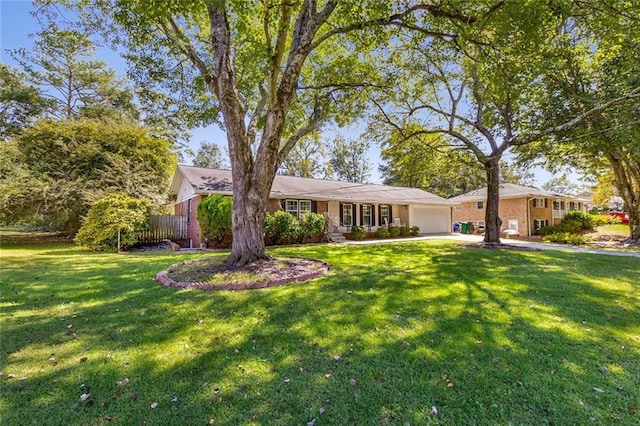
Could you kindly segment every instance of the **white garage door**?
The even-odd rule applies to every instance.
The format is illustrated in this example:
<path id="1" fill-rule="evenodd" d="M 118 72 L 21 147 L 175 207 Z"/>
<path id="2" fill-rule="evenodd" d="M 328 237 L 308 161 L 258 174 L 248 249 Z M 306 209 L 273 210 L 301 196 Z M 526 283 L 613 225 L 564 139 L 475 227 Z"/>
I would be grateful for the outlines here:
<path id="1" fill-rule="evenodd" d="M 420 233 L 426 234 L 427 233 L 445 233 L 450 232 L 450 207 L 445 207 L 441 208 L 437 207 L 414 207 L 413 212 L 413 220 L 410 226 L 418 226 L 420 229 Z"/>

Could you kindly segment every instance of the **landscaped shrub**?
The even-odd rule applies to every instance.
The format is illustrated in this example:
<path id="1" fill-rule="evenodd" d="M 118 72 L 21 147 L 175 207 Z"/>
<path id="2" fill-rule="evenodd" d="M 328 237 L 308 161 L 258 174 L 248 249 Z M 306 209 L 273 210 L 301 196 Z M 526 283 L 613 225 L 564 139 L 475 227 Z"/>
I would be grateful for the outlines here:
<path id="1" fill-rule="evenodd" d="M 621 219 L 618 217 L 610 215 L 602 214 L 595 214 L 597 215 L 592 215 L 593 226 L 598 227 L 606 225 L 617 224 L 621 223 Z"/>
<path id="2" fill-rule="evenodd" d="M 575 211 L 571 211 L 566 214 L 562 223 L 572 221 L 580 223 L 580 228 L 585 230 L 589 230 L 593 229 L 594 225 L 593 220 L 593 216 L 585 212 L 580 211 L 576 209 Z"/>
<path id="3" fill-rule="evenodd" d="M 120 242 L 120 250 L 133 246 L 138 242 L 139 234 L 148 224 L 151 204 L 149 200 L 134 198 L 122 193 L 113 193 L 95 202 L 91 207 L 75 239 L 75 243 L 94 251 L 114 251 L 118 249 L 118 238 Z"/>
<path id="4" fill-rule="evenodd" d="M 297 218 L 291 214 L 284 211 L 278 211 L 272 214 L 267 214 L 265 221 L 265 234 L 272 244 L 285 244 L 297 241 L 300 234 L 300 224 Z"/>
<path id="5" fill-rule="evenodd" d="M 389 232 L 387 228 L 385 227 L 381 227 L 377 229 L 375 233 L 376 238 L 382 239 L 389 238 Z"/>
<path id="6" fill-rule="evenodd" d="M 209 246 L 217 248 L 229 246 L 231 242 L 232 230 L 232 214 L 233 204 L 231 198 L 218 195 L 211 195 L 202 201 L 197 208 L 197 217 L 203 237 L 207 239 Z"/>
<path id="7" fill-rule="evenodd" d="M 401 237 L 405 237 L 409 236 L 410 232 L 409 228 L 406 226 L 402 226 L 400 227 L 399 228 L 399 234 Z"/>
<path id="8" fill-rule="evenodd" d="M 311 212 L 306 212 L 301 216 L 300 223 L 300 230 L 299 241 L 303 242 L 307 240 L 315 241 L 320 239 L 324 231 L 325 219 L 323 215 Z"/>
<path id="9" fill-rule="evenodd" d="M 418 236 L 420 233 L 420 229 L 418 226 L 414 226 L 410 228 L 409 232 L 410 236 Z"/>
<path id="10" fill-rule="evenodd" d="M 580 233 L 582 229 L 582 225 L 580 221 L 572 220 L 565 220 L 558 225 L 550 226 L 544 226 L 539 229 L 539 234 L 543 236 L 560 233 L 569 233 L 576 234 Z"/>
<path id="11" fill-rule="evenodd" d="M 364 226 L 352 226 L 351 233 L 353 240 L 363 240 L 366 234 Z"/>
<path id="12" fill-rule="evenodd" d="M 400 235 L 400 231 L 399 227 L 395 226 L 389 226 L 389 234 L 391 238 L 395 238 L 399 236 Z"/>
<path id="13" fill-rule="evenodd" d="M 590 241 L 588 237 L 582 234 L 577 234 L 566 232 L 560 232 L 547 235 L 542 239 L 546 242 L 575 245 L 579 245 L 584 244 Z"/>

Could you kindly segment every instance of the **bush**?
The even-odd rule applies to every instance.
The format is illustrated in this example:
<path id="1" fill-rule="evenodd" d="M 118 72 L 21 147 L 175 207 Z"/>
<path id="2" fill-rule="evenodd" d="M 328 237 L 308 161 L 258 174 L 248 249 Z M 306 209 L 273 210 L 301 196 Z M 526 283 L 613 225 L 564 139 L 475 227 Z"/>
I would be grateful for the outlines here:
<path id="1" fill-rule="evenodd" d="M 272 214 L 267 214 L 265 221 L 265 234 L 272 244 L 285 244 L 297 241 L 301 232 L 300 228 L 300 224 L 297 218 L 291 214 L 284 211 L 278 211 Z"/>
<path id="2" fill-rule="evenodd" d="M 598 214 L 596 215 L 592 215 L 593 226 L 598 227 L 606 225 L 617 224 L 621 223 L 621 219 L 618 217 L 610 215 L 604 214 Z"/>
<path id="3" fill-rule="evenodd" d="M 233 204 L 231 198 L 218 195 L 211 195 L 202 201 L 197 208 L 197 217 L 203 237 L 206 238 L 210 247 L 228 247 L 232 234 L 232 214 Z"/>
<path id="4" fill-rule="evenodd" d="M 584 244 L 590 241 L 590 239 L 584 235 L 580 234 L 576 234 L 567 232 L 556 232 L 543 237 L 544 242 L 575 245 L 579 245 Z"/>
<path id="5" fill-rule="evenodd" d="M 389 232 L 387 228 L 385 227 L 381 227 L 377 229 L 375 233 L 376 238 L 383 239 L 389 238 Z"/>
<path id="6" fill-rule="evenodd" d="M 410 232 L 409 228 L 406 226 L 401 226 L 399 229 L 399 234 L 401 237 L 405 237 L 409 236 Z"/>
<path id="7" fill-rule="evenodd" d="M 323 215 L 311 212 L 306 212 L 301 216 L 300 223 L 300 230 L 299 241 L 302 242 L 306 239 L 307 240 L 312 240 L 319 239 L 322 235 L 324 230 L 325 220 Z"/>
<path id="8" fill-rule="evenodd" d="M 400 231 L 399 227 L 395 226 L 389 226 L 389 234 L 391 238 L 395 238 L 399 236 L 400 235 Z"/>
<path id="9" fill-rule="evenodd" d="M 590 230 L 594 228 L 593 215 L 581 211 L 575 210 L 576 211 L 571 211 L 567 213 L 562 223 L 568 222 L 572 221 L 573 222 L 579 223 L 580 228 L 586 230 Z"/>
<path id="10" fill-rule="evenodd" d="M 420 228 L 418 226 L 414 226 L 410 228 L 409 232 L 410 236 L 419 236 L 420 232 Z"/>
<path id="11" fill-rule="evenodd" d="M 363 240 L 366 234 L 364 226 L 352 226 L 351 231 L 352 239 L 358 241 Z"/>
<path id="12" fill-rule="evenodd" d="M 122 193 L 113 193 L 95 202 L 91 207 L 75 239 L 75 243 L 94 251 L 116 251 L 118 247 L 118 234 L 120 234 L 120 249 L 128 248 L 138 243 L 139 234 L 144 230 L 148 223 L 151 205 L 150 200 L 134 198 Z"/>

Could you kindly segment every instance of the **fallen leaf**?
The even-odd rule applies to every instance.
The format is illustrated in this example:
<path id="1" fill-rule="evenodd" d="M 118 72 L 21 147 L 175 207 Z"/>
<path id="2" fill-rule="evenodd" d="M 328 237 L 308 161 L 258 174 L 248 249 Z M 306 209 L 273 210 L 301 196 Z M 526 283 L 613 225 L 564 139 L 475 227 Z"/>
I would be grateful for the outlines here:
<path id="1" fill-rule="evenodd" d="M 627 408 L 630 413 L 632 414 L 636 414 L 638 410 L 637 409 L 635 406 L 628 406 Z"/>
<path id="2" fill-rule="evenodd" d="M 605 391 L 602 389 L 597 387 L 593 387 L 593 390 L 599 393 L 603 393 Z"/>
<path id="3" fill-rule="evenodd" d="M 130 401 L 132 402 L 136 402 L 138 398 L 139 397 L 135 394 L 131 397 Z"/>
<path id="4" fill-rule="evenodd" d="M 438 415 L 438 411 L 436 407 L 434 406 L 432 406 L 431 409 L 431 414 L 435 416 Z"/>
<path id="5" fill-rule="evenodd" d="M 80 358 L 80 363 L 83 363 L 87 361 L 87 357 L 85 356 L 84 356 Z"/>
<path id="6" fill-rule="evenodd" d="M 315 426 L 316 419 L 315 418 L 313 419 L 309 422 L 308 421 L 307 426 Z"/>
<path id="7" fill-rule="evenodd" d="M 355 386 L 357 382 L 356 381 L 356 380 L 352 378 L 349 381 L 349 383 L 351 386 Z"/>
<path id="8" fill-rule="evenodd" d="M 150 407 L 152 408 L 150 409 L 154 409 L 157 408 L 158 404 L 159 403 L 155 402 L 153 403 L 152 403 Z"/>
<path id="9" fill-rule="evenodd" d="M 319 414 L 324 414 L 326 411 L 326 409 L 322 407 L 320 407 L 318 411 L 319 411 Z"/>
<path id="10" fill-rule="evenodd" d="M 7 375 L 7 377 L 8 379 L 15 378 L 15 374 L 11 374 L 11 373 Z"/>
<path id="11" fill-rule="evenodd" d="M 326 378 L 330 378 L 332 375 L 332 373 L 330 372 L 327 373 L 323 376 Z"/>
<path id="12" fill-rule="evenodd" d="M 209 418 L 208 424 L 211 425 L 215 424 L 215 421 L 212 417 L 210 420 Z"/>
<path id="13" fill-rule="evenodd" d="M 82 401 L 86 401 L 90 396 L 90 394 L 86 393 L 84 393 L 80 395 L 80 400 Z"/>
<path id="14" fill-rule="evenodd" d="M 119 386 L 117 386 L 116 389 L 116 397 L 120 397 L 122 395 L 123 391 L 121 387 Z"/>
<path id="15" fill-rule="evenodd" d="M 219 388 L 215 388 L 214 390 L 214 394 L 218 394 L 220 391 L 220 389 Z"/>
<path id="16" fill-rule="evenodd" d="M 333 360 L 336 361 L 341 361 L 342 359 L 343 358 L 339 355 L 335 355 L 334 357 L 333 355 Z"/>
<path id="17" fill-rule="evenodd" d="M 287 378 L 289 379 L 285 379 L 284 382 L 285 383 L 290 383 L 291 379 Z"/>
<path id="18" fill-rule="evenodd" d="M 174 396 L 171 400 L 171 402 L 176 403 L 178 401 L 178 397 L 176 396 Z"/>

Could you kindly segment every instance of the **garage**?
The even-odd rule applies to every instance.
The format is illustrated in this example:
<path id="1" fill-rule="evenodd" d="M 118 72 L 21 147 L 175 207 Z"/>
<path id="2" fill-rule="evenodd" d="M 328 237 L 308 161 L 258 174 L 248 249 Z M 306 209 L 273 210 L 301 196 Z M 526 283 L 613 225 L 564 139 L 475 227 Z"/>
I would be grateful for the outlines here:
<path id="1" fill-rule="evenodd" d="M 423 207 L 413 206 L 412 211 L 412 216 L 410 219 L 411 226 L 419 226 L 421 234 L 446 233 L 450 232 L 451 221 L 450 216 L 450 207 Z"/>

